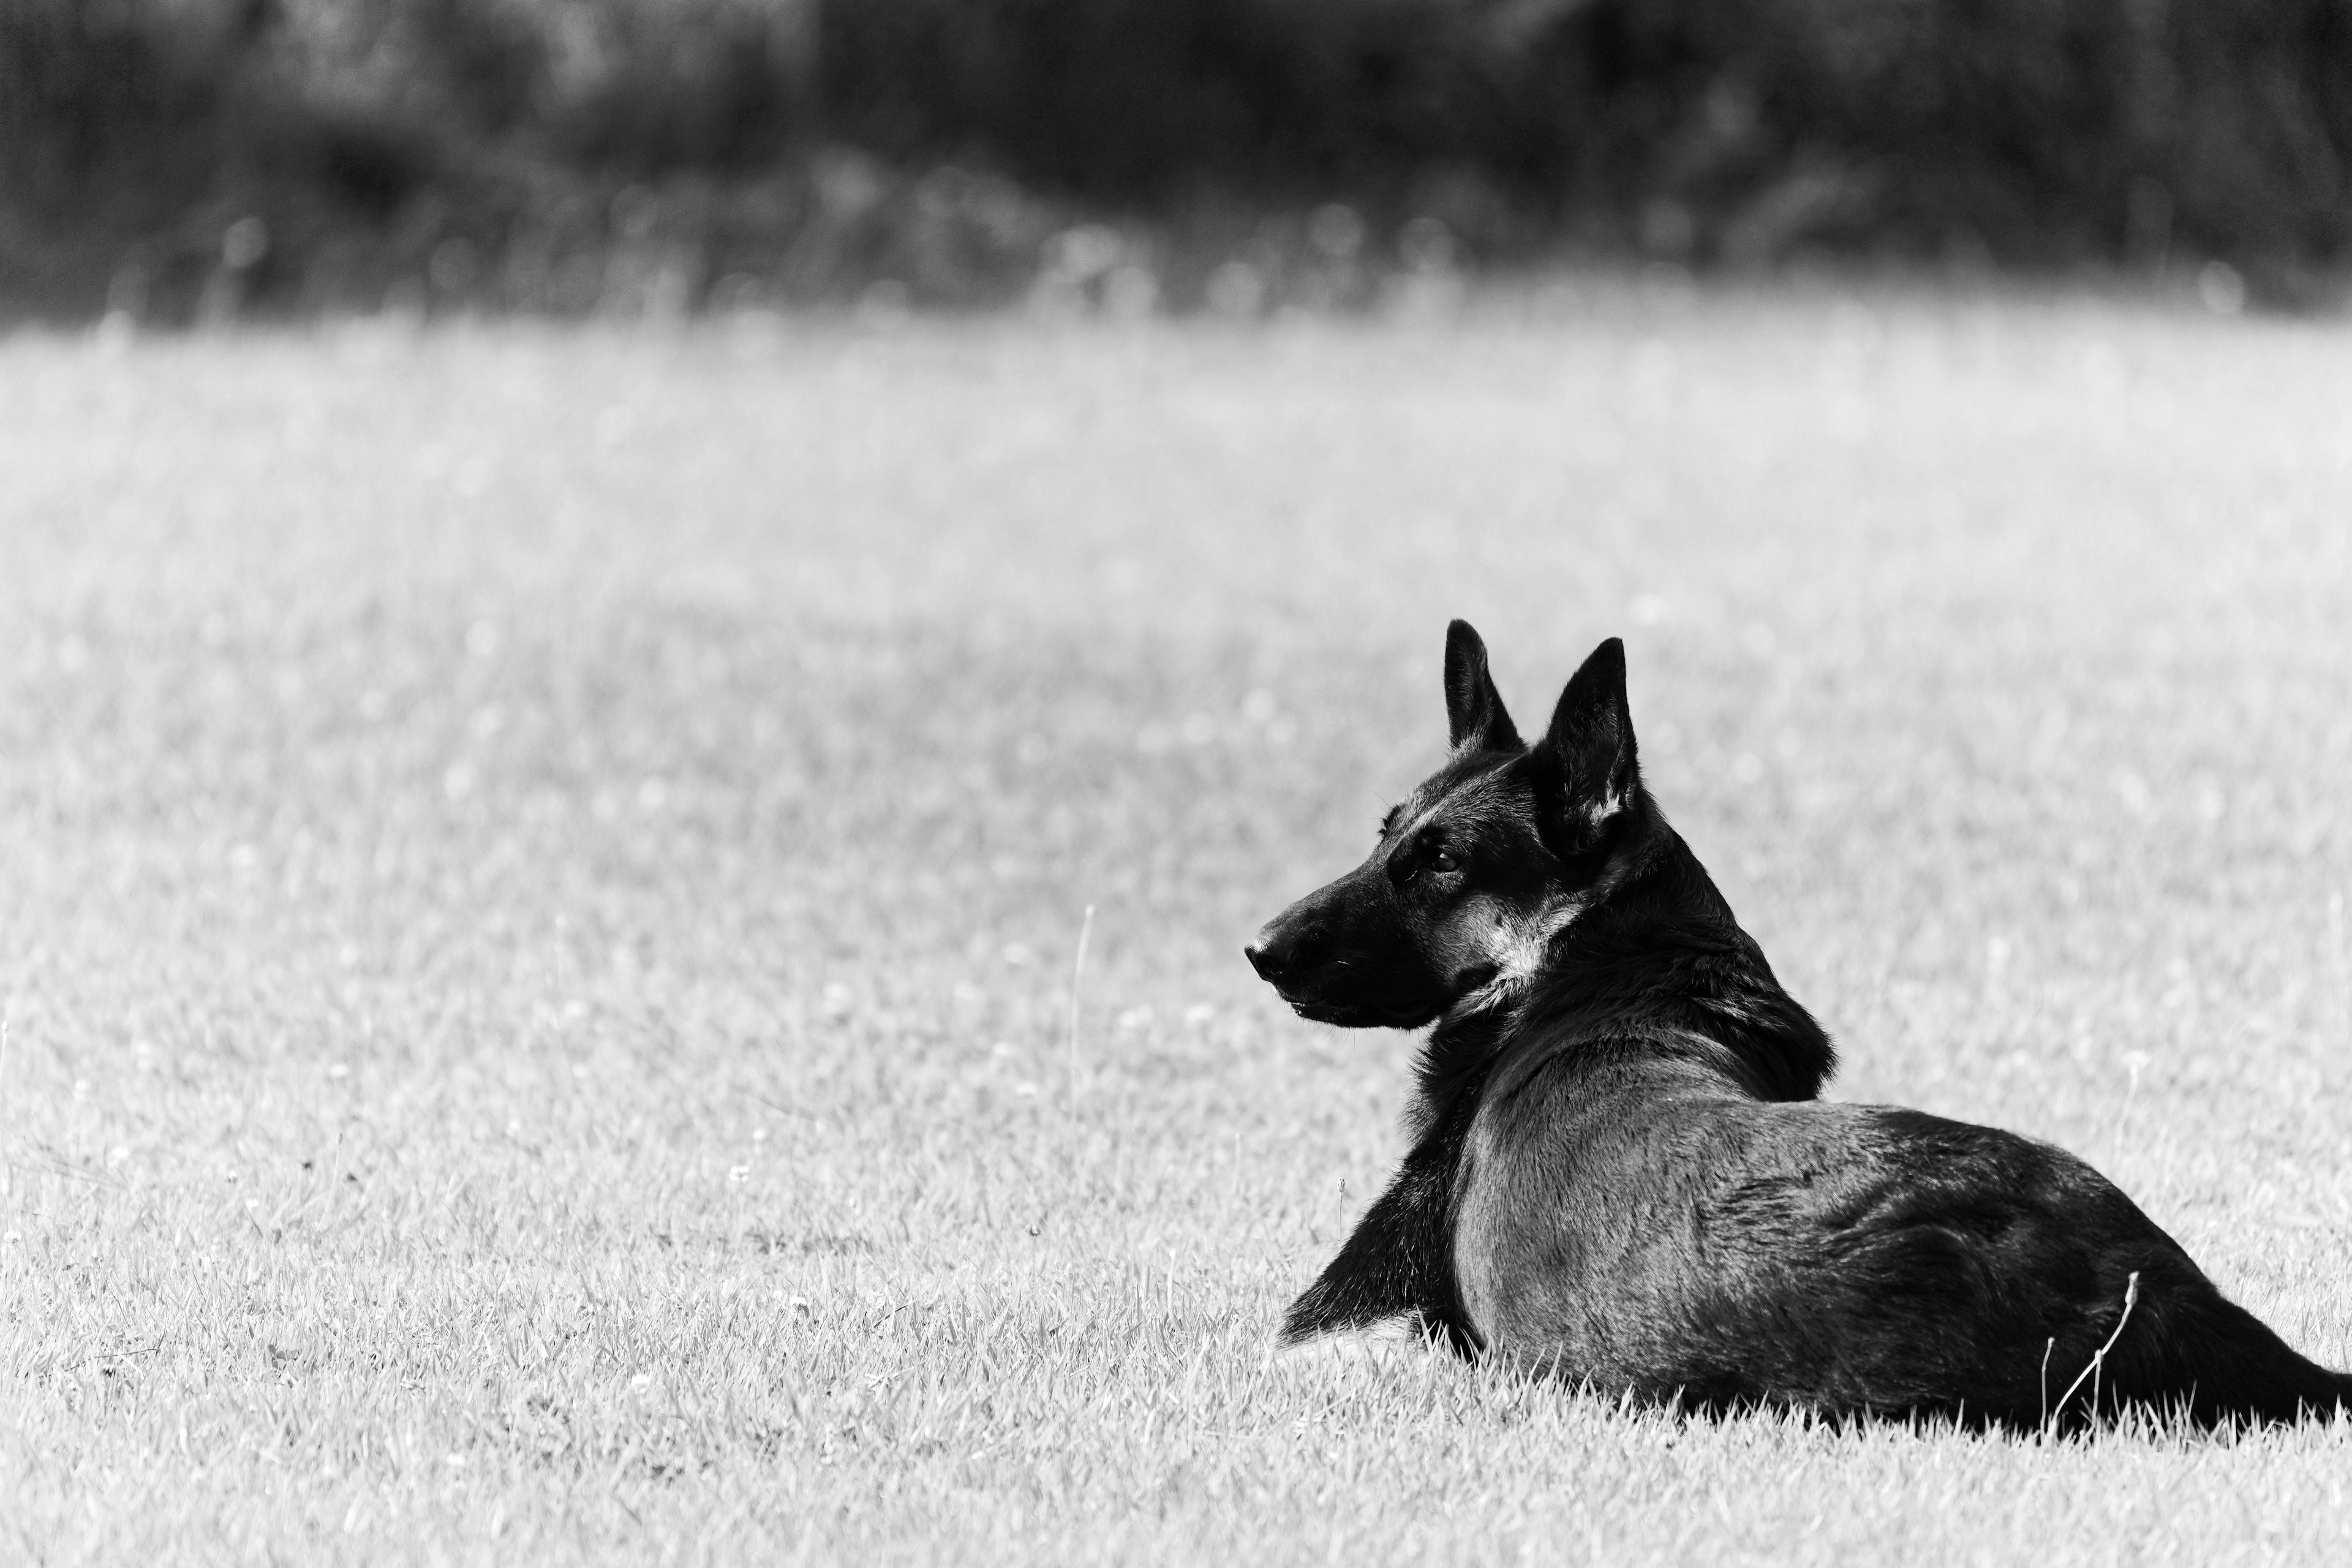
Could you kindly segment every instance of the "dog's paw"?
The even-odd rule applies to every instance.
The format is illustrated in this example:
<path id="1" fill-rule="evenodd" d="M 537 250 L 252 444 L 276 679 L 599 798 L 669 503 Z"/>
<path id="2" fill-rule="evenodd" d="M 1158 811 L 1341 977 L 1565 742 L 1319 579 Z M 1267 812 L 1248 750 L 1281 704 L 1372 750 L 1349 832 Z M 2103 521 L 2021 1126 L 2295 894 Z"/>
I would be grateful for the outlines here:
<path id="1" fill-rule="evenodd" d="M 1278 1353 L 1283 1363 L 1302 1368 L 1353 1368 L 1383 1369 L 1428 1353 L 1431 1347 L 1428 1331 L 1418 1315 L 1407 1313 L 1347 1331 L 1321 1334 L 1281 1348 Z"/>

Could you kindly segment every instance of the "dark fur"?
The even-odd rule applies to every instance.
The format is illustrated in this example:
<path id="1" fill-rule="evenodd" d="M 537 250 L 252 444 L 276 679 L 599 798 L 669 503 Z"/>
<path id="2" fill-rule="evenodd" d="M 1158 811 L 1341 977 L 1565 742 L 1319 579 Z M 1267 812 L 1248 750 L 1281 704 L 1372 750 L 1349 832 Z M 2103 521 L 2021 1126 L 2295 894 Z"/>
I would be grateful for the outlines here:
<path id="1" fill-rule="evenodd" d="M 1286 1342 L 1405 1318 L 1466 1354 L 1490 1355 L 1609 1392 L 1694 1407 L 1801 1406 L 1837 1415 L 1929 1415 L 2016 1427 L 2076 1424 L 2136 1406 L 2210 1425 L 2336 1413 L 2352 1382 L 2307 1361 L 2220 1292 L 2168 1236 L 2087 1164 L 2042 1142 L 1902 1109 L 1824 1103 L 1815 1097 L 1835 1062 L 1828 1037 L 1782 988 L 1701 867 L 1641 785 L 1620 643 L 1605 642 L 1569 683 L 1545 736 L 1523 745 L 1495 689 L 1475 632 L 1453 623 L 1444 678 L 1454 754 L 1389 820 L 1365 865 L 1283 912 L 1250 947 L 1251 962 L 1304 1016 L 1347 1026 L 1434 1026 L 1422 1058 L 1411 1148 L 1396 1178 L 1285 1321 Z"/>

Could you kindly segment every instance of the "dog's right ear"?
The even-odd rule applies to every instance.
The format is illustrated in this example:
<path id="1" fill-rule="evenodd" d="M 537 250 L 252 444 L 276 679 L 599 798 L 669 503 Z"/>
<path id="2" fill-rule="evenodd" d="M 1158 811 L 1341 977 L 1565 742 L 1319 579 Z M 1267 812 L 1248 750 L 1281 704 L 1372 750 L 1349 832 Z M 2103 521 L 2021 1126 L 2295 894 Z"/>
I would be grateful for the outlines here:
<path id="1" fill-rule="evenodd" d="M 1445 653 L 1444 674 L 1450 746 L 1457 752 L 1488 750 L 1518 750 L 1522 743 L 1489 673 L 1485 644 L 1468 622 L 1456 618 L 1449 624 Z"/>

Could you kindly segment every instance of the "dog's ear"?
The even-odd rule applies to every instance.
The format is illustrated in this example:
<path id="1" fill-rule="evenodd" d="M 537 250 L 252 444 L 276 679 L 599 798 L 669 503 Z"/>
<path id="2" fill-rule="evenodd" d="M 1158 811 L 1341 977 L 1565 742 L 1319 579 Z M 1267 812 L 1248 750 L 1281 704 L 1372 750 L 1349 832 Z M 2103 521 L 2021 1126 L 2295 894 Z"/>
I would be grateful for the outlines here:
<path id="1" fill-rule="evenodd" d="M 1627 704 L 1625 659 L 1622 641 L 1612 637 L 1601 644 L 1566 684 L 1538 752 L 1554 772 L 1561 812 L 1578 832 L 1598 826 L 1633 802 L 1639 786 L 1636 744 Z"/>
<path id="2" fill-rule="evenodd" d="M 1485 644 L 1468 622 L 1455 618 L 1449 625 L 1445 652 L 1444 677 L 1450 745 L 1454 751 L 1517 750 L 1522 743 L 1489 673 Z"/>

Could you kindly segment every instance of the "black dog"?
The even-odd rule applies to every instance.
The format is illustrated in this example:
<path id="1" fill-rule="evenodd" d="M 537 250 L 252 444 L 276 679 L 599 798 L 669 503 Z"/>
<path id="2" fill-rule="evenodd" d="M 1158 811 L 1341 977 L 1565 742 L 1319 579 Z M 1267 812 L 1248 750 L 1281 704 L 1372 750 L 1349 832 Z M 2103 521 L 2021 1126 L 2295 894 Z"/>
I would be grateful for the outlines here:
<path id="1" fill-rule="evenodd" d="M 1841 1416 L 1926 1414 L 1976 1426 L 2072 1426 L 2135 1406 L 2209 1425 L 2336 1413 L 2352 1394 L 2352 1379 L 2315 1365 L 2218 1290 L 2178 1244 L 2095 1171 L 2060 1150 L 2015 1135 L 1900 1109 L 1824 1103 L 1815 1099 L 1835 1059 L 1828 1037 L 1789 994 L 1640 780 L 1620 641 L 1604 642 L 1568 683 L 1543 739 L 1523 745 L 1493 686 L 1480 638 L 1456 620 L 1445 650 L 1451 759 L 1389 816 L 1366 863 L 1276 917 L 1246 955 L 1303 1017 L 1341 1026 L 1434 1026 L 1421 1063 L 1412 1147 L 1395 1180 L 1286 1320 L 1285 1341 L 1402 1321 L 1454 1346 L 1608 1391 L 1702 1409 L 1797 1405 Z"/>

